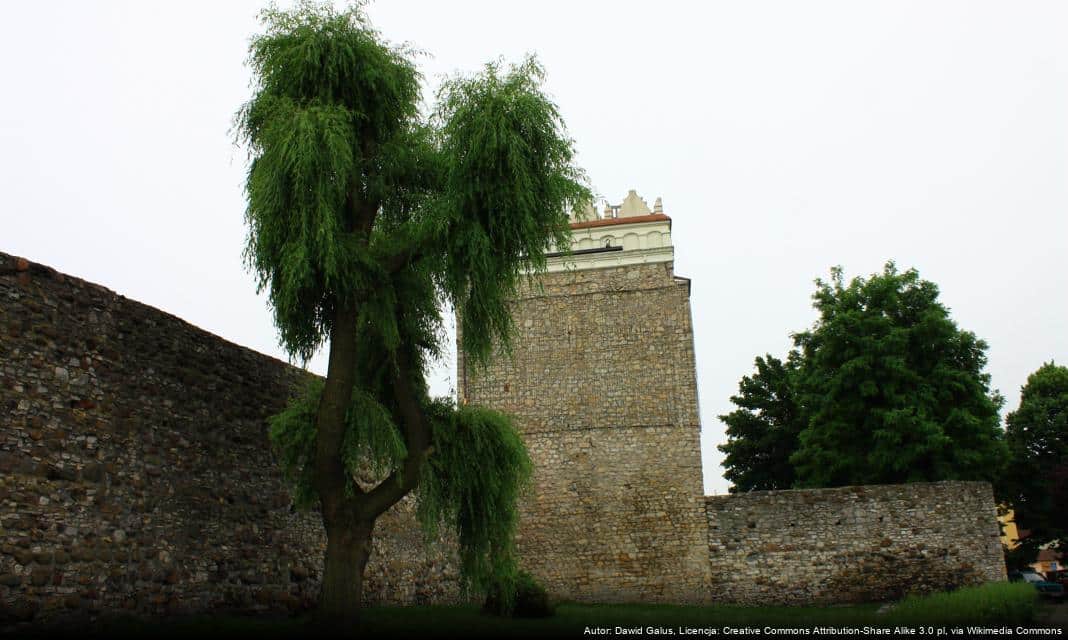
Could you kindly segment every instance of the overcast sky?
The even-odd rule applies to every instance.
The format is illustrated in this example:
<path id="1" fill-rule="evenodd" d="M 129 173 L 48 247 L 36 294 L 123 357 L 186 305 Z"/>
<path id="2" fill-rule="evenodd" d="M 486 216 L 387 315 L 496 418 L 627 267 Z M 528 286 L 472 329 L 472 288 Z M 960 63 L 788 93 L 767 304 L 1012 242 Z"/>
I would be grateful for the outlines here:
<path id="1" fill-rule="evenodd" d="M 1027 375 L 1047 360 L 1068 361 L 1068 2 L 858 2 L 570 2 L 377 2 L 367 9 L 375 25 L 393 42 L 410 42 L 430 55 L 419 60 L 431 97 L 443 74 L 475 71 L 486 61 L 537 53 L 595 190 L 615 204 L 633 187 L 650 203 L 660 195 L 673 222 L 677 274 L 691 278 L 706 492 L 727 491 L 715 445 L 725 441 L 718 415 L 731 410 L 730 397 L 759 354 L 785 355 L 790 334 L 813 323 L 812 281 L 840 263 L 849 277 L 877 272 L 888 258 L 938 284 L 957 324 L 990 342 L 988 372 L 1014 409 Z M 267 306 L 242 265 L 245 156 L 228 134 L 233 112 L 251 95 L 245 57 L 261 2 L 5 2 L 0 29 L 0 189 L 0 249 L 99 283 L 252 349 L 281 356 Z M 455 377 L 450 361 L 434 373 L 436 391 L 448 393 Z"/>

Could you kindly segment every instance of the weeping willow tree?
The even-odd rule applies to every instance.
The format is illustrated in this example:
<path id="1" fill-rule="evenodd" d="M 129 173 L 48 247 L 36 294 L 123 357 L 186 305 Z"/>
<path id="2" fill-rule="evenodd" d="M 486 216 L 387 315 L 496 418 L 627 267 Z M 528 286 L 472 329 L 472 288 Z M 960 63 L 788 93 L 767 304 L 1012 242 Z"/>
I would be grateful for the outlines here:
<path id="1" fill-rule="evenodd" d="M 528 269 L 543 270 L 548 248 L 568 245 L 567 210 L 591 198 L 582 172 L 573 165 L 573 148 L 557 110 L 542 90 L 543 71 L 532 58 L 513 66 L 489 64 L 477 76 L 456 76 L 443 83 L 432 114 L 420 114 L 421 82 L 410 50 L 390 45 L 370 26 L 358 6 L 344 10 L 306 2 L 291 10 L 267 9 L 261 16 L 265 31 L 251 41 L 249 63 L 254 73 L 254 94 L 235 116 L 239 139 L 249 150 L 246 259 L 270 301 L 282 346 L 303 361 L 328 344 L 328 375 L 271 421 L 270 432 L 300 504 L 319 507 L 328 539 L 319 611 L 330 617 L 356 617 L 376 519 L 405 496 L 415 491 L 420 521 L 430 534 L 439 526 L 451 526 L 458 534 L 463 578 L 474 588 L 509 580 L 516 572 L 513 542 L 518 492 L 531 467 L 525 448 L 505 415 L 429 397 L 426 367 L 443 353 L 442 308 L 447 302 L 460 312 L 467 360 L 485 364 L 495 344 L 507 346 L 512 329 L 507 303 Z"/>

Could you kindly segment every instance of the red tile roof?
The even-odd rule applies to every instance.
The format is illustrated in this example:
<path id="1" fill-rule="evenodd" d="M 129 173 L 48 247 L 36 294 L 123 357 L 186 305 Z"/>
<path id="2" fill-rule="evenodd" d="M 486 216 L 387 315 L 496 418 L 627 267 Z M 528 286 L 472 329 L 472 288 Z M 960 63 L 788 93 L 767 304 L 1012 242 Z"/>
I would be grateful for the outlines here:
<path id="1" fill-rule="evenodd" d="M 664 214 L 648 214 L 648 215 L 613 218 L 609 218 L 571 223 L 569 227 L 573 230 L 597 227 L 625 224 L 660 221 L 669 221 L 670 223 L 671 218 Z"/>

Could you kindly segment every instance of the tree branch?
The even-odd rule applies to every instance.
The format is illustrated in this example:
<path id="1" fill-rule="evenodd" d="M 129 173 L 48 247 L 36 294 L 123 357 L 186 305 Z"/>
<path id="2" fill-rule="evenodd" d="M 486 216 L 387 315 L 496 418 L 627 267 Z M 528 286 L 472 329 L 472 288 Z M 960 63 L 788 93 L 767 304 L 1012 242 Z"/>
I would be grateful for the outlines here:
<path id="1" fill-rule="evenodd" d="M 401 467 L 393 471 L 387 479 L 358 499 L 358 509 L 362 518 L 374 518 L 382 514 L 418 486 L 421 468 L 431 450 L 431 427 L 411 383 L 411 370 L 402 354 L 398 354 L 396 361 L 397 366 L 393 368 L 393 393 L 398 405 L 402 418 L 400 426 L 408 453 Z"/>
<path id="2" fill-rule="evenodd" d="M 385 263 L 386 270 L 391 275 L 396 273 L 406 266 L 425 257 L 432 250 L 437 238 L 434 234 L 427 234 L 416 240 L 396 253 L 388 257 Z"/>

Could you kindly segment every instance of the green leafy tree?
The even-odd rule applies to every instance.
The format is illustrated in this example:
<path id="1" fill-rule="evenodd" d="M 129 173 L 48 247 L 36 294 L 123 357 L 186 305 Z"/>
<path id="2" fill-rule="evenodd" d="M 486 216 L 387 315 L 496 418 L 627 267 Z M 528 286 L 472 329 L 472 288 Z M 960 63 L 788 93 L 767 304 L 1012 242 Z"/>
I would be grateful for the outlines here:
<path id="1" fill-rule="evenodd" d="M 1062 550 L 1068 542 L 1068 368 L 1049 362 L 1031 374 L 1022 389 L 1019 407 L 1006 417 L 1006 437 L 1010 460 L 1000 492 L 1003 500 L 1013 508 L 1015 521 L 1018 527 L 1030 533 L 1021 543 L 1019 553 L 1029 561 L 1033 561 L 1039 547 L 1049 544 Z"/>
<path id="2" fill-rule="evenodd" d="M 732 484 L 731 493 L 759 490 L 790 489 L 795 481 L 794 470 L 788 459 L 798 448 L 798 436 L 804 424 L 794 389 L 799 362 L 798 352 L 792 351 L 785 363 L 769 354 L 755 359 L 756 372 L 751 376 L 744 376 L 739 383 L 739 394 L 731 397 L 731 401 L 740 408 L 718 418 L 726 425 L 727 442 L 717 448 L 725 454 L 723 465 L 726 469 L 725 476 Z"/>
<path id="3" fill-rule="evenodd" d="M 442 307 L 448 301 L 459 311 L 468 361 L 485 364 L 495 343 L 507 346 L 512 327 L 506 303 L 528 268 L 544 270 L 544 255 L 551 246 L 569 246 L 567 210 L 591 199 L 556 108 L 541 90 L 542 70 L 532 58 L 512 68 L 490 63 L 479 75 L 447 79 L 428 118 L 420 115 L 421 80 L 408 49 L 391 46 L 367 23 L 358 6 L 344 10 L 306 2 L 291 10 L 267 9 L 261 16 L 266 31 L 252 40 L 249 61 L 255 77 L 253 96 L 236 115 L 236 130 L 251 154 L 247 180 L 248 263 L 269 297 L 282 346 L 305 362 L 320 346 L 329 345 L 328 374 L 271 421 L 270 432 L 301 505 L 319 506 L 328 540 L 319 611 L 330 619 L 356 617 L 376 519 L 416 488 L 419 519 L 429 534 L 442 524 L 457 530 L 463 576 L 476 588 L 516 580 L 514 540 L 517 495 L 531 467 L 525 448 L 506 415 L 429 398 L 426 369 L 443 352 Z"/>
<path id="4" fill-rule="evenodd" d="M 832 269 L 832 282 L 818 281 L 813 300 L 819 317 L 812 329 L 795 335 L 795 344 L 801 352 L 802 364 L 798 377 L 798 389 L 807 423 L 799 438 L 799 448 L 791 457 L 799 486 L 813 487 L 922 481 L 995 479 L 1005 460 L 1006 451 L 998 413 L 1003 399 L 989 390 L 989 375 L 984 372 L 987 345 L 972 333 L 958 328 L 938 299 L 937 285 L 921 279 L 914 268 L 900 274 L 891 261 L 880 274 L 854 279 L 846 286 L 841 268 Z"/>
<path id="5" fill-rule="evenodd" d="M 794 334 L 795 347 L 784 364 L 770 356 L 757 359 L 757 374 L 741 378 L 740 394 L 731 399 L 740 408 L 720 418 L 727 424 L 728 442 L 719 448 L 727 454 L 724 464 L 735 491 L 794 487 L 816 487 L 961 479 L 995 480 L 1007 453 L 997 414 L 1003 399 L 989 390 L 989 375 L 984 373 L 986 344 L 970 332 L 959 329 L 939 301 L 937 285 L 921 279 L 914 269 L 900 274 L 892 262 L 879 274 L 845 283 L 841 268 L 833 269 L 830 283 L 818 279 L 813 305 L 820 315 L 810 330 Z"/>

